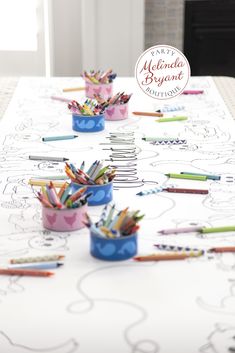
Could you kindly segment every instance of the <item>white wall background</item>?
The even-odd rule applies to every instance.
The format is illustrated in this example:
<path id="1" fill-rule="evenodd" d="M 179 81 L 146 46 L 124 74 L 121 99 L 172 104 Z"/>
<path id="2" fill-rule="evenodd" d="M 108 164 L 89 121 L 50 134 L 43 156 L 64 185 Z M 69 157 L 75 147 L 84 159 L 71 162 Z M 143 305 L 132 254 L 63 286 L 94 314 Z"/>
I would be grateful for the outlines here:
<path id="1" fill-rule="evenodd" d="M 130 76 L 134 75 L 134 68 L 138 57 L 144 49 L 144 0 L 36 0 L 38 3 L 38 39 L 39 46 L 37 52 L 8 52 L 0 51 L 0 75 L 20 76 L 31 75 L 42 75 L 49 74 L 53 76 L 80 76 L 83 70 L 112 68 L 120 76 Z"/>
<path id="2" fill-rule="evenodd" d="M 1 22 L 1 33 L 4 37 L 4 41 L 6 40 L 10 42 L 10 49 L 0 50 L 0 76 L 9 76 L 32 75 L 45 75 L 45 46 L 44 23 L 44 0 L 5 0 L 0 0 L 0 8 L 1 16 L 3 16 L 7 24 L 5 27 Z M 37 50 L 25 50 L 23 40 L 20 46 L 20 38 L 23 37 L 22 30 L 22 26 L 30 30 L 30 19 L 27 27 L 27 15 L 25 15 L 24 7 L 30 6 L 31 10 L 35 9 L 38 31 L 35 35 L 37 39 Z M 14 42 L 13 38 L 17 40 L 15 44 L 16 48 L 15 50 L 12 42 Z M 32 28 L 33 31 L 36 28 Z M 34 13 L 32 12 L 33 17 Z"/>
<path id="3" fill-rule="evenodd" d="M 89 69 L 90 68 L 98 69 L 111 67 L 117 72 L 119 76 L 127 76 L 134 75 L 134 67 L 139 55 L 141 54 L 144 48 L 144 0 L 82 0 L 82 62 L 83 68 Z"/>

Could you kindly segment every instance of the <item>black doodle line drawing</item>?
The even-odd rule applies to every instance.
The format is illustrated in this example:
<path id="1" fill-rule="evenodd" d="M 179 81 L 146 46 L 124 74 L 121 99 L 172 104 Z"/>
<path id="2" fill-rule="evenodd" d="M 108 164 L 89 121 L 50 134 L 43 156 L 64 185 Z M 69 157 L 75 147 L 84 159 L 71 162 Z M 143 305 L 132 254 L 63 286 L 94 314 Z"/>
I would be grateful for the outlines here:
<path id="1" fill-rule="evenodd" d="M 216 323 L 215 326 L 214 330 L 211 332 L 207 338 L 208 342 L 199 348 L 199 352 L 204 353 L 228 353 L 231 347 L 235 348 L 235 326 L 223 323 Z"/>
<path id="2" fill-rule="evenodd" d="M 18 283 L 20 279 L 20 276 L 13 276 L 9 278 L 5 277 L 0 279 L 0 303 L 2 303 L 6 297 L 12 294 L 16 294 L 21 293 L 24 291 L 24 287 L 19 283 Z"/>
<path id="3" fill-rule="evenodd" d="M 219 313 L 224 315 L 233 316 L 235 315 L 235 279 L 233 280 L 229 280 L 229 288 L 228 292 L 224 297 L 220 299 L 219 303 L 217 305 L 213 305 L 206 302 L 205 302 L 203 298 L 199 297 L 196 300 L 197 303 L 199 307 L 209 312 L 217 314 Z"/>
<path id="4" fill-rule="evenodd" d="M 78 351 L 79 346 L 78 342 L 74 339 L 70 339 L 63 343 L 59 344 L 56 345 L 52 347 L 36 348 L 30 347 L 24 344 L 14 342 L 5 332 L 1 330 L 0 333 L 0 348 L 2 352 L 7 353 L 25 353 L 29 352 L 46 353 L 73 353 L 77 351 Z"/>
<path id="5" fill-rule="evenodd" d="M 88 272 L 79 278 L 76 288 L 79 294 L 84 298 L 71 303 L 67 306 L 67 310 L 70 314 L 77 315 L 84 315 L 95 308 L 96 303 L 103 303 L 103 302 L 107 305 L 108 303 L 115 304 L 120 304 L 126 307 L 132 308 L 139 313 L 140 317 L 123 329 L 123 335 L 124 339 L 132 350 L 129 352 L 136 353 L 140 352 L 145 353 L 156 353 L 159 351 L 159 347 L 158 343 L 154 340 L 150 339 L 141 339 L 133 342 L 130 337 L 130 332 L 147 320 L 148 315 L 145 309 L 135 303 L 124 300 L 112 298 L 95 298 L 84 291 L 82 287 L 88 278 L 100 272 L 106 271 L 116 267 L 115 265 L 113 266 L 101 267 L 101 268 Z M 123 267 L 121 264 L 119 267 Z M 126 265 L 129 266 L 134 266 L 130 265 Z"/>

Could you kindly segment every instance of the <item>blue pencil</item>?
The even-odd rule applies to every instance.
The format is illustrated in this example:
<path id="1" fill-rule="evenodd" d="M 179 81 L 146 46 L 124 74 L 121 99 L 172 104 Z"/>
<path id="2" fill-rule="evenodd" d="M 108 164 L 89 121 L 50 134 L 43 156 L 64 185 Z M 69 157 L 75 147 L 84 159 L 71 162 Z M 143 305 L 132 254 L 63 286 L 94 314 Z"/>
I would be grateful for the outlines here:
<path id="1" fill-rule="evenodd" d="M 56 136 L 44 137 L 43 136 L 42 141 L 46 142 L 49 141 L 53 141 L 64 140 L 73 139 L 79 137 L 76 135 L 66 135 L 62 136 Z"/>
<path id="2" fill-rule="evenodd" d="M 163 191 L 163 188 L 161 187 L 156 188 L 158 187 L 155 188 L 146 190 L 145 190 L 138 193 L 135 195 L 142 196 L 152 194 L 158 193 Z"/>
<path id="3" fill-rule="evenodd" d="M 32 263 L 15 264 L 7 266 L 7 269 L 54 269 L 59 267 L 63 265 L 65 263 L 56 261 L 50 261 L 50 262 Z"/>
<path id="4" fill-rule="evenodd" d="M 213 175 L 201 173 L 184 172 L 183 172 L 179 173 L 182 174 L 187 174 L 199 176 L 205 176 L 208 178 L 206 179 L 215 180 L 220 180 L 221 178 L 221 176 L 217 175 Z"/>

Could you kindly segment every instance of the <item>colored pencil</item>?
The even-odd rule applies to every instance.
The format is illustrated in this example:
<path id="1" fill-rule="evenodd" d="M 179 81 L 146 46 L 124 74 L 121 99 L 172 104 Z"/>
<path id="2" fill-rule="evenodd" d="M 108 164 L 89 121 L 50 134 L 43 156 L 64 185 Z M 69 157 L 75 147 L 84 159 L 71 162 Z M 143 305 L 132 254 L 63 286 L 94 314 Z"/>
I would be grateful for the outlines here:
<path id="1" fill-rule="evenodd" d="M 159 117 L 163 117 L 163 113 L 153 112 L 138 112 L 134 111 L 136 112 L 132 112 L 132 114 L 140 116 L 144 116 Z"/>

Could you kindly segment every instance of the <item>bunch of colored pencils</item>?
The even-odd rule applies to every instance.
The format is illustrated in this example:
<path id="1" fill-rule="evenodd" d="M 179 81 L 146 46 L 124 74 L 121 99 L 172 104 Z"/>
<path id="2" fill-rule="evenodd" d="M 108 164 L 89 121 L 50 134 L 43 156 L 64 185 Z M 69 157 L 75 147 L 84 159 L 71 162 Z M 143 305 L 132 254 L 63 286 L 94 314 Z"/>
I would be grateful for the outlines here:
<path id="1" fill-rule="evenodd" d="M 57 193 L 56 189 L 52 181 L 50 181 L 49 185 L 44 186 L 41 188 L 41 192 L 37 192 L 37 197 L 43 206 L 51 208 L 61 209 L 68 208 L 77 208 L 82 206 L 86 204 L 88 199 L 93 193 L 84 194 L 87 189 L 86 185 L 75 192 L 72 192 L 71 184 L 65 182 Z"/>
<path id="2" fill-rule="evenodd" d="M 90 83 L 95 84 L 107 84 L 113 82 L 117 75 L 115 72 L 114 74 L 112 69 L 108 69 L 108 70 L 103 72 L 103 71 L 100 70 L 96 71 L 92 70 L 88 73 L 87 71 L 84 71 L 83 76 L 84 80 Z"/>
<path id="3" fill-rule="evenodd" d="M 56 269 L 64 265 L 64 255 L 48 255 L 42 256 L 23 258 L 13 259 L 10 260 L 10 264 L 6 266 L 0 268 L 0 275 L 7 275 L 24 276 L 45 277 L 49 277 L 55 274 L 53 273 L 55 272 L 45 271 L 44 270 Z"/>
<path id="4" fill-rule="evenodd" d="M 128 207 L 118 212 L 115 209 L 115 205 L 112 205 L 109 210 L 109 205 L 105 205 L 100 218 L 97 223 L 93 223 L 88 215 L 86 214 L 87 221 L 85 224 L 92 232 L 102 237 L 112 238 L 116 238 L 130 235 L 137 232 L 139 226 L 137 223 L 145 216 L 139 214 L 140 210 L 129 212 Z"/>
<path id="5" fill-rule="evenodd" d="M 130 99 L 132 95 L 133 94 L 126 94 L 123 92 L 118 92 L 118 93 L 114 95 L 114 96 L 107 99 L 108 100 L 103 99 L 100 95 L 94 95 L 95 98 L 99 104 L 106 108 L 111 105 L 119 105 L 126 104 Z"/>
<path id="6" fill-rule="evenodd" d="M 74 100 L 73 100 L 69 103 L 68 104 L 68 109 L 69 109 L 71 113 L 79 115 L 90 116 L 103 114 L 104 113 L 105 107 L 97 102 L 96 100 L 88 99 L 87 98 L 83 105 Z"/>
<path id="7" fill-rule="evenodd" d="M 101 185 L 106 184 L 110 182 L 114 179 L 115 175 L 115 169 L 110 167 L 111 166 L 104 166 L 102 161 L 97 160 L 93 163 L 92 163 L 86 172 L 84 170 L 85 166 L 85 162 L 82 162 L 80 168 L 76 168 L 72 163 L 66 163 L 65 171 L 69 178 L 75 183 L 87 185 Z"/>

